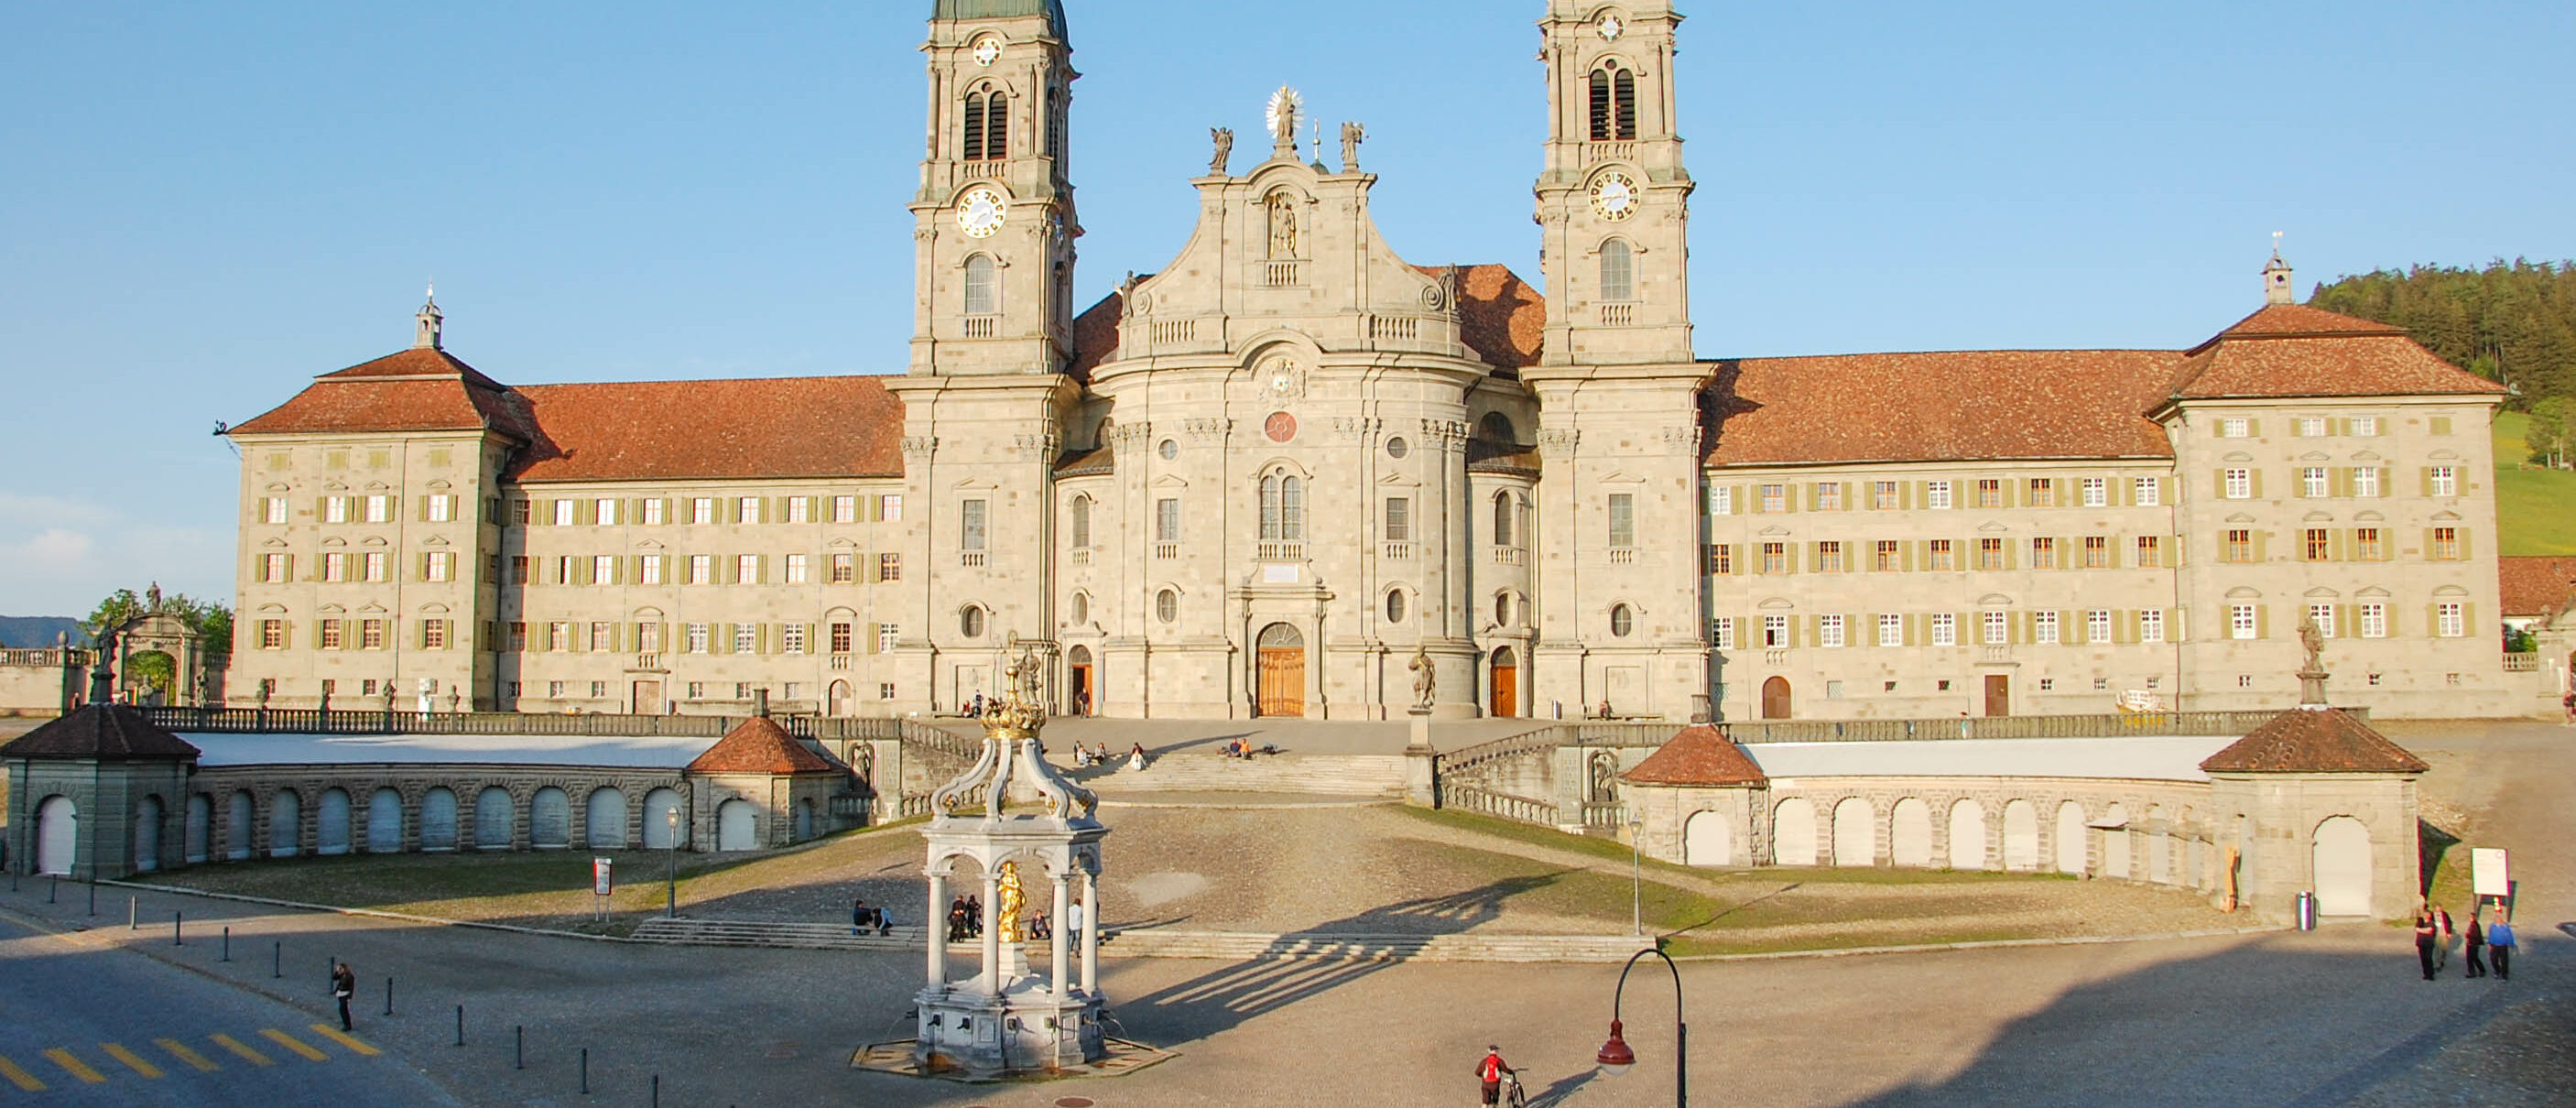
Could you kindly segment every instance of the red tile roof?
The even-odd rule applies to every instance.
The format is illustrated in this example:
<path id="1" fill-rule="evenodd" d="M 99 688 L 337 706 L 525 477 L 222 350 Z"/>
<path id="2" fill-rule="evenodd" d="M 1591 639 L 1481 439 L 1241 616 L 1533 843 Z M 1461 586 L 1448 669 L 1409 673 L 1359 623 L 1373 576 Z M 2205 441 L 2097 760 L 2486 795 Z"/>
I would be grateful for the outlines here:
<path id="1" fill-rule="evenodd" d="M 2410 339 L 2403 329 L 2300 305 L 2270 305 L 2192 350 L 2177 372 L 2169 391 L 2179 398 L 2504 394 L 2504 387 L 2451 365 Z"/>
<path id="2" fill-rule="evenodd" d="M 2200 764 L 2202 771 L 2213 773 L 2424 773 L 2429 765 L 2371 728 L 2367 723 L 2339 709 L 2296 708 L 2282 713 Z"/>
<path id="3" fill-rule="evenodd" d="M 2576 557 L 2502 557 L 2498 559 L 2503 615 L 2509 617 L 2552 617 L 2567 605 L 2572 595 L 2576 595 Z"/>
<path id="4" fill-rule="evenodd" d="M 544 385 L 519 387 L 539 430 L 537 440 L 515 458 L 511 479 L 527 482 L 818 477 L 891 477 L 903 474 L 900 446 L 904 416 L 902 403 L 877 376 Z"/>
<path id="5" fill-rule="evenodd" d="M 1125 305 L 1123 293 L 1113 292 L 1077 317 L 1073 325 L 1075 353 L 1065 372 L 1077 380 L 1088 383 L 1092 372 L 1099 365 L 1117 359 L 1122 337 L 1121 330 Z M 1139 276 L 1140 282 L 1148 277 Z"/>
<path id="6" fill-rule="evenodd" d="M 201 750 L 147 720 L 137 709 L 122 705 L 92 704 L 38 727 L 0 747 L 0 759 L 194 760 Z"/>
<path id="7" fill-rule="evenodd" d="M 315 382 L 281 406 L 232 428 L 234 434 L 295 434 L 351 432 L 494 431 L 525 442 L 528 434 L 524 407 L 508 389 L 440 349 L 416 348 L 315 378 Z"/>
<path id="8" fill-rule="evenodd" d="M 838 767 L 792 737 L 780 725 L 768 717 L 752 717 L 736 727 L 686 766 L 686 772 L 706 774 L 789 774 L 839 772 Z"/>
<path id="9" fill-rule="evenodd" d="M 1461 341 L 1479 358 L 1498 369 L 1517 370 L 1537 364 L 1541 355 L 1547 311 L 1544 298 L 1505 265 L 1485 264 L 1459 267 L 1459 306 Z M 1441 273 L 1441 268 L 1422 267 L 1426 273 Z"/>
<path id="10" fill-rule="evenodd" d="M 1699 725 L 1683 729 L 1621 778 L 1631 784 L 1716 787 L 1741 787 L 1767 784 L 1768 778 L 1743 750 L 1713 726 Z"/>
<path id="11" fill-rule="evenodd" d="M 2180 354 L 2156 351 L 1979 351 L 1745 359 L 1720 362 L 1706 397 L 1707 463 L 1714 466 L 1876 461 L 2131 457 L 2171 458 L 2171 443 L 2161 426 L 2143 414 L 2163 398 Z"/>

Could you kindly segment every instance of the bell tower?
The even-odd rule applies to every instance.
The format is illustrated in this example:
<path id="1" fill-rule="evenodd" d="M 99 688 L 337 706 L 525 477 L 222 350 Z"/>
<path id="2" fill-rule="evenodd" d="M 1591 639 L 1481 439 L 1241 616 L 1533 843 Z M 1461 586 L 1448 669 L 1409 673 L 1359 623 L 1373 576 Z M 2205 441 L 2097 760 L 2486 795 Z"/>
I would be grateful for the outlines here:
<path id="1" fill-rule="evenodd" d="M 916 328 L 909 373 L 920 376 L 1056 373 L 1071 359 L 1075 239 L 1080 235 L 1067 161 L 1071 84 L 1076 79 L 1061 0 L 936 0 L 927 38 L 928 131 L 919 192 L 909 206 L 917 218 Z"/>
<path id="2" fill-rule="evenodd" d="M 1632 0 L 1602 5 L 1595 0 L 1549 0 L 1549 15 L 1541 22 L 1551 113 L 1545 167 L 1535 186 L 1550 310 L 1543 358 L 1547 364 L 1622 365 L 1683 363 L 1693 359 L 1687 288 L 1687 203 L 1695 185 L 1684 167 L 1673 86 L 1676 29 L 1682 20 L 1666 0 Z"/>

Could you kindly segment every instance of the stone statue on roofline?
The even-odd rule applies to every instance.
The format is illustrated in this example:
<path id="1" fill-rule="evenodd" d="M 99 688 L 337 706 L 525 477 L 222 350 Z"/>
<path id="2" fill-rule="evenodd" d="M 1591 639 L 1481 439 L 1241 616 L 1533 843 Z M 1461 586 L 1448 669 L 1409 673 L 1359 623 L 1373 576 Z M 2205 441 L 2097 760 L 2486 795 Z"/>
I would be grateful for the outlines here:
<path id="1" fill-rule="evenodd" d="M 1214 151 L 1210 165 L 1210 174 L 1221 176 L 1230 175 L 1230 159 L 1235 135 L 1230 128 L 1218 127 L 1211 129 L 1211 136 L 1214 146 Z"/>

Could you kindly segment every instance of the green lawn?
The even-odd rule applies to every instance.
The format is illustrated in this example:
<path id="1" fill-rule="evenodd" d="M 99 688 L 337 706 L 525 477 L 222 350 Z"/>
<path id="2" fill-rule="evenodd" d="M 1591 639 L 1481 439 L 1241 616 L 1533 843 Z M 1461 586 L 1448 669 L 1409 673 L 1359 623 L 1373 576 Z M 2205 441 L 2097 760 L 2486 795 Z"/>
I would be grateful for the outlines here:
<path id="1" fill-rule="evenodd" d="M 2529 417 L 2519 413 L 2499 413 L 2494 430 L 2497 471 L 2497 508 L 2501 531 L 2499 551 L 2502 556 L 2576 556 L 2576 472 L 2521 468 L 2529 455 L 2522 436 Z"/>

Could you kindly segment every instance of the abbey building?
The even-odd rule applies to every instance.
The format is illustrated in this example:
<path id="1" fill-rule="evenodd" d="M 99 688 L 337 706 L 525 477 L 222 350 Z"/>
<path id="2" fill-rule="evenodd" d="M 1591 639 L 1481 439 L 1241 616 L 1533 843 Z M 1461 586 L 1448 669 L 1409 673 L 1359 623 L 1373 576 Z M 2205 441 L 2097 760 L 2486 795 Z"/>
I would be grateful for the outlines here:
<path id="1" fill-rule="evenodd" d="M 1437 714 L 1696 719 L 1904 717 L 2274 707 L 2295 695 L 2301 623 L 2326 635 L 2336 701 L 2396 715 L 2503 715 L 2518 705 L 2500 665 L 2489 420 L 2502 392 L 2384 327 L 2300 306 L 2276 257 L 2260 311 L 2187 349 L 1699 359 L 1685 281 L 1691 179 L 1674 110 L 1676 14 L 1662 1 L 1548 4 L 1541 28 L 1551 127 L 1535 184 L 1543 288 L 1496 264 L 1421 265 L 1399 256 L 1374 223 L 1358 126 L 1320 150 L 1297 95 L 1283 88 L 1243 150 L 1219 132 L 1188 246 L 1166 267 L 1077 312 L 1071 46 L 1060 0 L 936 0 L 927 47 L 931 132 L 914 202 L 917 306 L 908 372 L 895 376 L 508 387 L 445 351 L 435 304 L 423 307 L 411 349 L 324 376 L 231 433 L 244 458 L 232 702 L 599 712 L 741 712 L 760 689 L 787 710 L 846 715 L 947 712 L 993 691 L 1006 647 L 1040 649 L 1058 711 L 1125 717 L 1402 717 L 1417 654 L 1435 666 Z"/>

